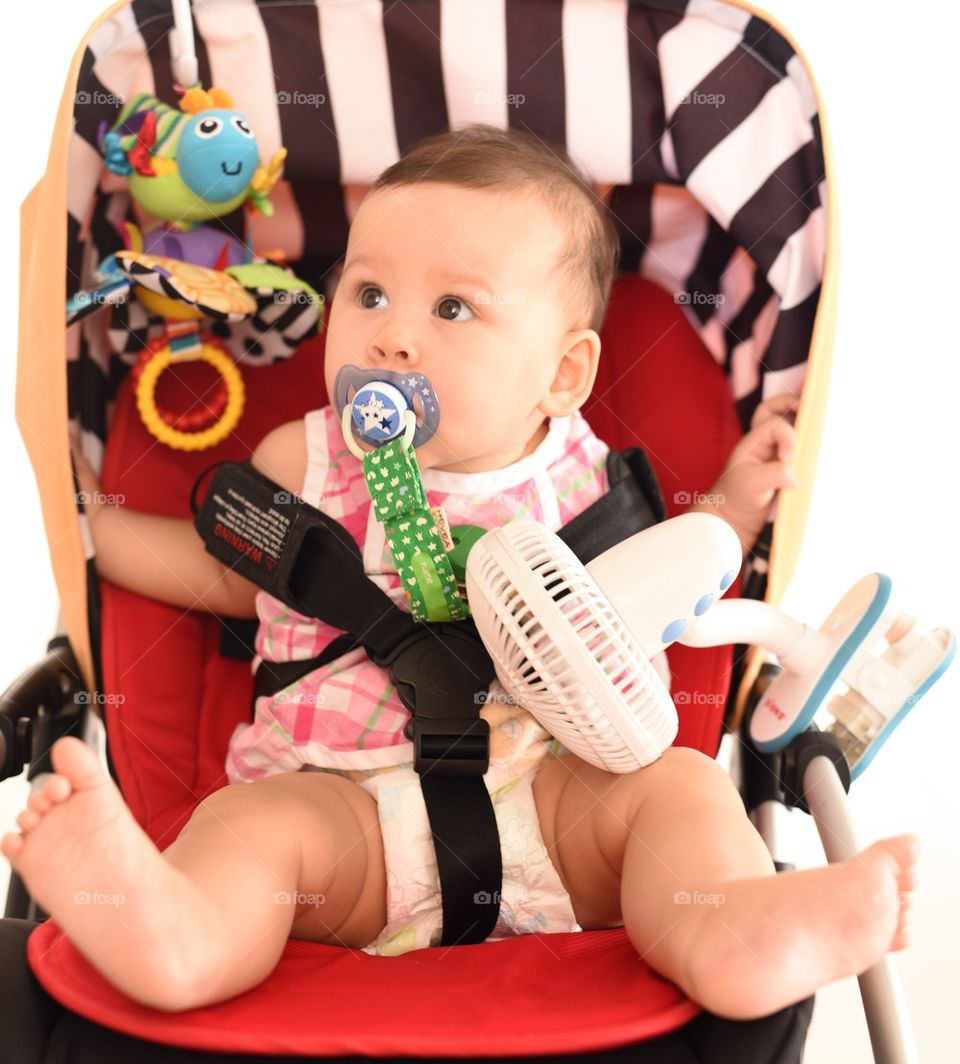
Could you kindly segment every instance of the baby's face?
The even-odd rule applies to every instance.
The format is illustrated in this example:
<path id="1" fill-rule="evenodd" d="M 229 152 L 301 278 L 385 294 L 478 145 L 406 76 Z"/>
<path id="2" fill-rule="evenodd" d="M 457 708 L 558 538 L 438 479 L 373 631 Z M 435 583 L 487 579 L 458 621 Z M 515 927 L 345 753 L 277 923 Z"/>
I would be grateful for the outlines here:
<path id="1" fill-rule="evenodd" d="M 534 196 L 523 192 L 479 191 L 433 182 L 383 189 L 364 199 L 351 228 L 342 276 L 331 308 L 326 346 L 325 380 L 332 400 L 337 373 L 344 365 L 426 375 L 440 404 L 440 422 L 435 435 L 416 451 L 419 465 L 471 473 L 503 467 L 533 450 L 545 433 L 541 401 L 549 390 L 572 319 L 555 266 L 566 240 L 556 216 Z"/>

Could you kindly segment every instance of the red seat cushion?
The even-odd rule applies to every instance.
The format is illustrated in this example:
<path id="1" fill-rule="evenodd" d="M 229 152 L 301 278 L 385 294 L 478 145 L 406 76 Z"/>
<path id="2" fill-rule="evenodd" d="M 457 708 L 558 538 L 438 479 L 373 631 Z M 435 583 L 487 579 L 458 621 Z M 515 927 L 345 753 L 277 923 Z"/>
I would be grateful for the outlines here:
<path id="1" fill-rule="evenodd" d="M 623 930 L 526 936 L 478 945 L 416 950 L 397 957 L 372 957 L 361 951 L 290 940 L 277 967 L 263 984 L 222 1004 L 175 1015 L 145 1008 L 126 999 L 89 966 L 50 920 L 33 932 L 28 942 L 28 959 L 46 989 L 67 1007 L 95 1022 L 148 1040 L 199 1049 L 259 1053 L 456 1056 L 568 1053 L 646 1040 L 679 1028 L 700 1010 L 643 963 Z"/>
<path id="2" fill-rule="evenodd" d="M 641 446 L 657 473 L 669 518 L 685 511 L 698 493 L 709 493 L 742 432 L 725 375 L 685 317 L 682 310 L 661 287 L 638 276 L 621 276 L 614 285 L 602 334 L 603 346 L 596 383 L 583 411 L 597 435 L 614 447 Z M 720 741 L 732 662 L 733 647 L 691 648 L 675 643 L 668 652 L 680 728 L 674 745 L 693 747 L 715 757 Z M 739 593 L 739 577 L 725 595 L 730 599 Z"/>

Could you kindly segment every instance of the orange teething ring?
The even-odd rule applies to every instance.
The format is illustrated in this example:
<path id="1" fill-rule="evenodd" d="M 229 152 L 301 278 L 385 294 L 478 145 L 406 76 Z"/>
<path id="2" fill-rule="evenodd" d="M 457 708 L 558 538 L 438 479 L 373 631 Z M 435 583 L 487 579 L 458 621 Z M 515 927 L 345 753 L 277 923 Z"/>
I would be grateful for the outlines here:
<path id="1" fill-rule="evenodd" d="M 170 334 L 150 342 L 143 350 L 134 368 L 136 405 L 145 426 L 155 438 L 174 449 L 192 451 L 208 449 L 222 441 L 236 427 L 242 413 L 245 399 L 243 380 L 235 361 L 225 349 L 205 334 L 198 348 L 176 353 L 170 347 Z M 164 371 L 174 363 L 194 360 L 204 361 L 220 374 L 221 379 L 210 403 L 213 413 L 202 411 L 179 415 L 158 406 L 156 399 L 157 382 Z"/>

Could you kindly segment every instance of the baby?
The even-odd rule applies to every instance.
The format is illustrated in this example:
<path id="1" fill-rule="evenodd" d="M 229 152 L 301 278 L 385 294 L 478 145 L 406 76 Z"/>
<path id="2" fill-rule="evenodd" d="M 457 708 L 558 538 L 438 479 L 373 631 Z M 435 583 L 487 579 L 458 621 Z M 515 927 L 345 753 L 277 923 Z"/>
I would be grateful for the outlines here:
<path id="1" fill-rule="evenodd" d="M 202 801 L 180 835 L 161 855 L 137 824 L 92 750 L 73 737 L 60 740 L 52 750 L 54 770 L 0 846 L 35 898 L 97 969 L 132 999 L 161 1010 L 182 1010 L 223 1001 L 267 978 L 290 937 L 391 954 L 436 943 L 440 922 L 435 863 L 428 869 L 430 837 L 403 723 L 408 717 L 383 673 L 358 649 L 308 674 L 291 690 L 259 698 L 255 722 L 237 728 L 227 760 L 231 783 Z M 600 350 L 599 330 L 615 268 L 617 240 L 604 208 L 564 154 L 525 134 L 474 126 L 423 143 L 384 173 L 357 209 L 328 326 L 324 379 L 335 403 L 337 378 L 417 380 L 415 452 L 432 505 L 443 504 L 450 522 L 492 526 L 523 514 L 557 529 L 607 490 L 604 447 L 578 412 L 593 387 Z M 732 1019 L 765 1016 L 904 947 L 917 844 L 912 835 L 879 841 L 845 864 L 778 875 L 728 775 L 710 758 L 692 749 L 669 748 L 655 763 L 633 774 L 611 775 L 567 753 L 549 756 L 550 737 L 520 708 L 489 704 L 482 710 L 492 725 L 490 770 L 484 778 L 496 809 L 504 853 L 504 888 L 498 933 L 624 927 L 641 957 L 707 1009 Z M 260 616 L 257 655 L 266 662 L 314 658 L 338 632 L 283 606 L 208 555 L 190 522 L 97 505 L 89 510 L 98 571 L 105 579 L 172 604 L 237 617 Z M 327 407 L 269 433 L 252 456 L 253 466 L 343 523 L 362 548 L 366 571 L 398 604 L 405 602 L 381 526 L 372 518 L 360 461 L 344 445 L 338 409 Z M 750 551 L 777 490 L 791 486 L 792 399 L 763 403 L 714 488 L 718 512 Z M 75 894 L 98 890 L 123 898 L 119 908 L 75 904 Z M 97 477 L 77 453 L 82 489 L 96 493 Z M 442 416 L 431 425 L 423 401 L 432 391 Z"/>

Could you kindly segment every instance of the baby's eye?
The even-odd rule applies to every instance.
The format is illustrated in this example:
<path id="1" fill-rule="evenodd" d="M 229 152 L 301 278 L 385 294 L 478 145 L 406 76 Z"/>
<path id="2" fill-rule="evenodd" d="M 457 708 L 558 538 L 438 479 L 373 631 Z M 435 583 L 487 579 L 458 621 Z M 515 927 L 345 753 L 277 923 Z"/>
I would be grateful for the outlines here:
<path id="1" fill-rule="evenodd" d="M 444 297 L 438 304 L 437 309 L 437 313 L 440 318 L 451 321 L 462 321 L 471 320 L 474 316 L 473 312 L 467 304 L 462 300 L 456 297 Z"/>
<path id="2" fill-rule="evenodd" d="M 358 293 L 360 305 L 368 309 L 383 309 L 389 305 L 386 295 L 379 287 L 372 285 L 364 285 Z"/>

